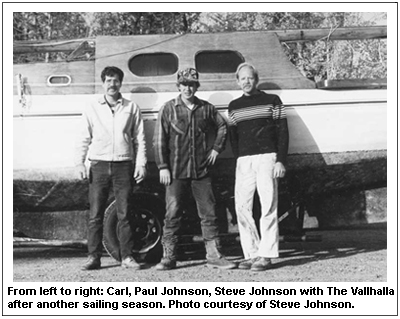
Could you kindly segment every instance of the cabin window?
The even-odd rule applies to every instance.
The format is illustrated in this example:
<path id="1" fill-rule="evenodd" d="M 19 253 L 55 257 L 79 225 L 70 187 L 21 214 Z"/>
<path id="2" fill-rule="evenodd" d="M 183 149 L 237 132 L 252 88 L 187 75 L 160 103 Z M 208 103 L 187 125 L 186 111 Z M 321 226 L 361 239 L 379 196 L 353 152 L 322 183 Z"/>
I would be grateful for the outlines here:
<path id="1" fill-rule="evenodd" d="M 141 54 L 134 57 L 130 59 L 129 64 L 129 69 L 134 75 L 143 77 L 148 76 L 160 76 L 171 75 L 177 72 L 178 68 L 178 59 L 176 55 L 171 53 L 151 53 L 147 54 Z"/>
<path id="2" fill-rule="evenodd" d="M 240 53 L 236 51 L 222 50 L 217 50 L 215 51 L 202 51 L 197 53 L 195 57 L 195 61 L 196 69 L 201 73 L 235 73 L 237 68 L 240 64 L 244 62 L 244 58 Z"/>
<path id="3" fill-rule="evenodd" d="M 47 80 L 47 84 L 50 86 L 67 86 L 71 84 L 71 77 L 68 75 L 50 75 Z"/>

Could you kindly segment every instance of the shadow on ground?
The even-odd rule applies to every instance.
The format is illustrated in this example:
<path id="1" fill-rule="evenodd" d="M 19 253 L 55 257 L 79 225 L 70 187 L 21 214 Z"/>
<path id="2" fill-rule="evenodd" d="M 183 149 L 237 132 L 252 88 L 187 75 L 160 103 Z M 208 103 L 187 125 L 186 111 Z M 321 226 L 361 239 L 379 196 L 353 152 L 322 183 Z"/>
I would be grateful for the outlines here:
<path id="1" fill-rule="evenodd" d="M 275 267 L 296 266 L 320 260 L 343 258 L 359 254 L 383 250 L 387 249 L 387 231 L 386 224 L 379 224 L 378 226 L 368 227 L 361 229 L 333 230 L 321 231 L 311 231 L 310 234 L 321 236 L 321 241 L 317 242 L 280 242 L 280 258 L 274 263 Z M 20 247 L 14 248 L 13 256 L 14 260 L 23 259 L 36 259 L 67 258 L 86 257 L 87 253 L 86 249 L 82 248 L 73 248 L 40 246 L 38 247 Z M 205 260 L 205 254 L 204 245 L 201 241 L 195 243 L 178 246 L 179 261 L 200 260 Z M 232 260 L 240 260 L 242 257 L 241 244 L 233 239 L 227 240 L 224 244 L 224 254 Z"/>
<path id="2" fill-rule="evenodd" d="M 386 224 L 371 228 L 359 229 L 352 229 L 339 231 L 335 230 L 319 232 L 322 236 L 321 242 L 304 242 L 282 243 L 280 246 L 280 257 L 275 264 L 275 267 L 294 266 L 302 265 L 320 260 L 339 259 L 366 253 L 371 253 L 387 249 L 387 230 Z"/>

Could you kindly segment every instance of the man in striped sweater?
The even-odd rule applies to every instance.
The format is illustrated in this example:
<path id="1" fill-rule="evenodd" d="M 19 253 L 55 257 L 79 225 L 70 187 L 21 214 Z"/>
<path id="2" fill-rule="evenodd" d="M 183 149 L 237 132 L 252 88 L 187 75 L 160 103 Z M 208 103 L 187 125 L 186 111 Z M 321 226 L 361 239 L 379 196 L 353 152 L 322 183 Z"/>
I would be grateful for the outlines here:
<path id="1" fill-rule="evenodd" d="M 245 260 L 239 264 L 239 269 L 250 269 L 254 271 L 262 271 L 271 267 L 271 259 L 279 256 L 278 248 L 279 240 L 277 208 L 278 204 L 278 178 L 284 177 L 289 135 L 285 109 L 279 97 L 273 94 L 267 94 L 257 89 L 258 80 L 258 72 L 253 66 L 247 63 L 243 63 L 237 67 L 236 76 L 238 84 L 243 91 L 243 95 L 229 104 L 229 116 L 231 121 L 230 134 L 232 148 L 235 158 L 237 158 L 235 182 L 235 206 L 237 215 L 240 238 Z M 261 206 L 260 229 L 258 231 L 253 215 L 253 199 L 256 188 L 259 195 Z"/>

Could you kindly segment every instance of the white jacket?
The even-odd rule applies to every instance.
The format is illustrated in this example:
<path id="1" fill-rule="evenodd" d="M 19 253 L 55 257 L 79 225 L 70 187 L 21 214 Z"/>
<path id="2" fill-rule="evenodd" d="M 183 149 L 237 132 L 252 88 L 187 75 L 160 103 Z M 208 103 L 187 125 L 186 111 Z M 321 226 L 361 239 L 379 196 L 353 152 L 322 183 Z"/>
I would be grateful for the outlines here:
<path id="1" fill-rule="evenodd" d="M 146 156 L 146 146 L 143 121 L 140 110 L 137 104 L 120 96 L 113 114 L 103 95 L 101 98 L 93 101 L 88 105 L 84 109 L 76 143 L 75 165 L 79 165 L 85 162 L 87 154 L 89 160 L 114 161 L 124 161 L 131 160 L 138 166 L 145 166 L 147 161 Z"/>

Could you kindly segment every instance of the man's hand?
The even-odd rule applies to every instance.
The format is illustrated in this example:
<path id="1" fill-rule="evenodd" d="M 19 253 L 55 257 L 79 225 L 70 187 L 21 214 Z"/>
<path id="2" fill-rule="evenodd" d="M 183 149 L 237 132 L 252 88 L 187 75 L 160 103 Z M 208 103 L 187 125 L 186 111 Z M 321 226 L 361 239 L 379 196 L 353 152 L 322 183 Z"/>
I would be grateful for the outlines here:
<path id="1" fill-rule="evenodd" d="M 160 183 L 167 186 L 171 184 L 172 179 L 171 178 L 171 174 L 169 169 L 161 169 L 160 172 Z"/>
<path id="2" fill-rule="evenodd" d="M 75 171 L 76 169 L 76 174 L 78 179 L 82 180 L 86 180 L 88 177 L 86 166 L 83 164 L 79 164 L 81 165 L 77 165 Z"/>
<path id="3" fill-rule="evenodd" d="M 141 183 L 144 180 L 147 174 L 147 170 L 146 167 L 142 166 L 136 166 L 135 168 L 134 175 L 135 176 L 133 176 L 137 184 Z"/>
<path id="4" fill-rule="evenodd" d="M 285 176 L 286 170 L 283 164 L 279 162 L 276 162 L 273 169 L 273 178 L 283 178 Z"/>
<path id="5" fill-rule="evenodd" d="M 217 151 L 213 150 L 212 149 L 206 161 L 208 165 L 214 165 L 216 161 L 217 157 L 220 154 Z"/>

